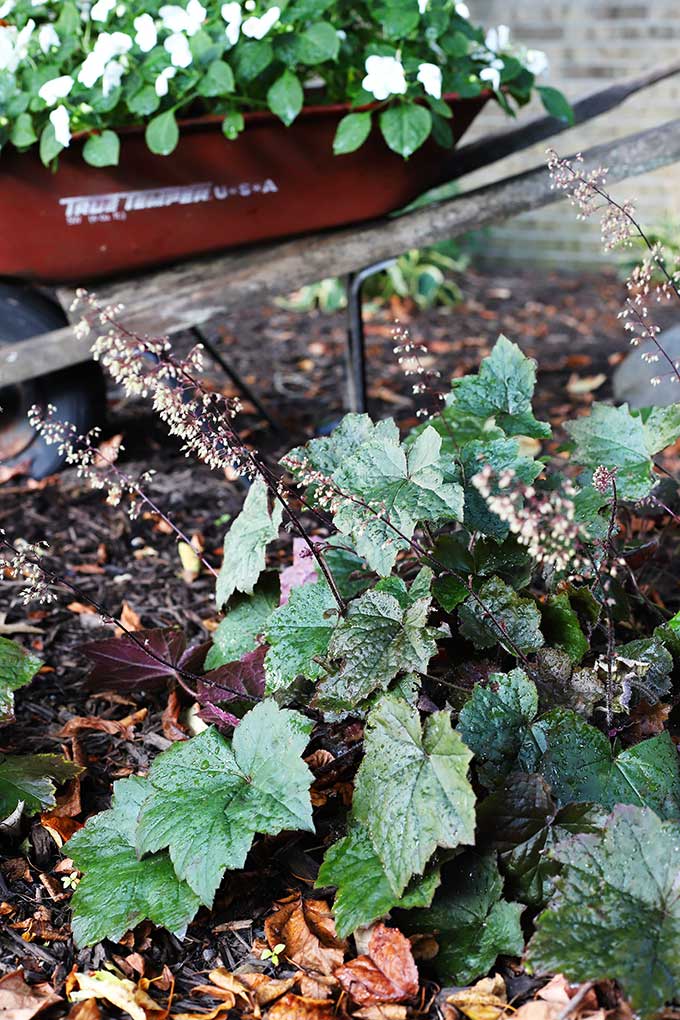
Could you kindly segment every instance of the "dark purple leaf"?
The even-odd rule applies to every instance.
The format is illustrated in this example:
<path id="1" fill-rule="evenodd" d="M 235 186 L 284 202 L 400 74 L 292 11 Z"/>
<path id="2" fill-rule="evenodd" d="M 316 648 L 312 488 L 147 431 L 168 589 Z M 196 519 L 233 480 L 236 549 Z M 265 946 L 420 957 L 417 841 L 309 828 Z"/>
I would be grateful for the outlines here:
<path id="1" fill-rule="evenodd" d="M 231 731 L 245 712 L 264 696 L 265 683 L 264 660 L 267 650 L 266 646 L 262 646 L 246 654 L 239 660 L 224 665 L 206 673 L 197 683 L 197 699 L 202 708 L 198 715 L 206 722 L 213 723 L 223 730 Z M 231 710 L 226 712 L 225 705 Z"/>
<path id="2" fill-rule="evenodd" d="M 129 691 L 141 688 L 148 690 L 164 688 L 170 680 L 177 680 L 177 667 L 191 673 L 184 661 L 195 652 L 192 648 L 186 653 L 186 636 L 177 628 L 155 628 L 135 632 L 135 641 L 127 635 L 91 643 L 82 649 L 93 665 L 88 680 L 89 688 L 123 691 Z"/>

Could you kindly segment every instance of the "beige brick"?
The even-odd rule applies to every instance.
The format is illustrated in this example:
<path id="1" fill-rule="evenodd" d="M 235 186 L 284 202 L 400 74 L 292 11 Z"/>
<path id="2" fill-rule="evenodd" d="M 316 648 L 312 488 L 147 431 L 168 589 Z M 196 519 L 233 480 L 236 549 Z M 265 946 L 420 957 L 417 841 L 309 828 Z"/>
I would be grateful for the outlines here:
<path id="1" fill-rule="evenodd" d="M 611 82 L 677 59 L 680 24 L 678 4 L 664 0 L 572 0 L 568 4 L 546 0 L 519 0 L 509 5 L 506 0 L 475 0 L 472 18 L 487 26 L 508 23 L 516 40 L 546 51 L 552 68 L 544 83 L 559 87 L 573 101 Z M 577 222 L 573 208 L 564 202 L 523 216 L 485 232 L 483 247 L 486 258 L 501 257 L 517 261 L 582 265 L 595 265 L 601 258 L 598 224 Z M 594 121 L 558 136 L 553 143 L 560 153 L 569 154 L 596 144 L 649 128 L 676 117 L 680 98 L 680 75 L 631 98 L 624 105 Z M 649 228 L 680 219 L 680 168 L 677 164 L 612 187 L 615 197 L 634 199 L 640 220 Z M 544 162 L 545 142 L 469 177 L 463 182 L 464 190 Z M 488 106 L 469 134 L 469 140 L 507 126 L 507 119 L 497 107 Z M 524 119 L 541 112 L 540 102 L 534 101 L 519 114 Z"/>

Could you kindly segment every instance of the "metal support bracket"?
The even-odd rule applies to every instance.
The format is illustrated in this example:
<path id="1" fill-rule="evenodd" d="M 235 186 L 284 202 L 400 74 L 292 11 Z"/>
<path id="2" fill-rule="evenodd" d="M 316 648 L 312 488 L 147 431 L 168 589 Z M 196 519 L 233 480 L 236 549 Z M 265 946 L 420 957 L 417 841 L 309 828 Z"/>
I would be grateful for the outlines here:
<path id="1" fill-rule="evenodd" d="M 396 258 L 392 257 L 371 264 L 347 276 L 347 300 L 348 326 L 346 352 L 347 374 L 348 407 L 351 412 L 365 413 L 367 404 L 365 342 L 362 297 L 362 286 L 368 278 L 394 264 Z"/>

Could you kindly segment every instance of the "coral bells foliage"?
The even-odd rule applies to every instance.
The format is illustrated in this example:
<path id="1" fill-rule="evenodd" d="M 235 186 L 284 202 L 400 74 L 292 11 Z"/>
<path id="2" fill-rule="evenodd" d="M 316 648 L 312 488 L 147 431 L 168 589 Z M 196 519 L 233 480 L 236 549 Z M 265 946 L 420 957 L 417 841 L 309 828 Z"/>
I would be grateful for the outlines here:
<path id="1" fill-rule="evenodd" d="M 96 168 L 118 163 L 122 149 L 118 129 L 142 124 L 149 149 L 160 156 L 174 152 L 180 137 L 178 118 L 210 113 L 221 117 L 225 138 L 232 141 L 247 126 L 246 113 L 268 110 L 289 127 L 305 105 L 345 103 L 353 110 L 339 122 L 334 151 L 342 155 L 361 146 L 370 133 L 374 117 L 389 148 L 408 158 L 430 135 L 444 148 L 453 144 L 447 93 L 474 97 L 491 90 L 504 110 L 512 114 L 512 103 L 522 106 L 536 90 L 551 113 L 569 119 L 571 109 L 557 90 L 535 84 L 548 65 L 544 54 L 515 43 L 505 25 L 486 31 L 471 23 L 467 5 L 450 0 L 404 3 L 399 0 L 281 0 L 275 5 L 266 0 L 180 0 L 176 3 L 148 0 L 137 4 L 116 0 L 40 2 L 33 0 L 0 0 L 0 147 L 8 142 L 23 152 L 36 144 L 46 165 L 71 146 L 76 133 L 85 135 L 82 157 Z"/>
<path id="2" fill-rule="evenodd" d="M 618 980 L 636 1012 L 650 1018 L 680 993 L 674 963 L 680 947 L 668 918 L 677 914 L 680 832 L 680 763 L 666 725 L 680 653 L 680 606 L 675 592 L 660 594 L 668 562 L 636 575 L 631 564 L 672 547 L 673 536 L 654 544 L 640 527 L 641 503 L 652 498 L 661 528 L 676 522 L 677 483 L 660 475 L 655 459 L 680 437 L 680 405 L 639 411 L 597 402 L 553 443 L 551 426 L 533 416 L 536 364 L 503 335 L 475 372 L 455 380 L 415 429 L 403 435 L 394 421 L 347 414 L 332 433 L 297 446 L 274 467 L 238 437 L 233 404 L 211 394 L 200 381 L 198 353 L 178 360 L 167 340 L 135 337 L 119 322 L 121 313 L 80 295 L 98 356 L 129 394 L 146 394 L 187 451 L 218 470 L 235 465 L 251 482 L 243 506 L 225 535 L 214 597 L 222 617 L 208 644 L 187 648 L 184 636 L 166 627 L 110 639 L 91 648 L 92 687 L 140 691 L 175 684 L 208 728 L 156 755 L 147 773 L 118 781 L 109 808 L 88 820 L 64 848 L 83 876 L 72 899 L 74 936 L 81 947 L 114 938 L 144 918 L 182 935 L 199 909 L 220 902 L 222 882 L 231 901 L 255 843 L 258 863 L 280 850 L 287 831 L 319 866 L 317 884 L 333 902 L 334 940 L 387 918 L 403 931 L 431 935 L 439 947 L 427 966 L 441 985 L 465 985 L 489 972 L 500 955 L 520 956 L 577 980 Z M 49 413 L 40 428 L 87 478 L 98 475 L 157 513 L 163 512 L 92 435 L 81 440 Z M 45 571 L 41 552 L 0 536 L 6 574 L 27 579 L 32 594 L 67 580 Z M 368 956 L 339 968 L 336 981 L 362 1005 L 354 974 L 381 967 L 380 940 L 397 937 L 381 924 L 368 941 Z M 396 351 L 419 385 L 438 383 L 425 351 L 400 332 Z M 581 880 L 595 862 L 606 879 L 607 911 Z M 385 1001 L 415 1003 L 415 970 Z M 277 931 L 269 945 L 272 961 L 285 941 Z M 640 952 L 640 916 L 645 917 L 645 952 Z"/>

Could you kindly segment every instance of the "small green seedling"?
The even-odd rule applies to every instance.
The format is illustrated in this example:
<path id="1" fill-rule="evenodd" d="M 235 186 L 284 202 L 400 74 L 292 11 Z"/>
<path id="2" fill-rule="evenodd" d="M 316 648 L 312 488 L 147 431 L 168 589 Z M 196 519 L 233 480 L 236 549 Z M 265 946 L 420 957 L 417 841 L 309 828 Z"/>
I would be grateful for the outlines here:
<path id="1" fill-rule="evenodd" d="M 272 965 L 276 967 L 279 965 L 280 960 L 280 956 L 285 950 L 285 944 L 281 943 L 275 945 L 273 949 L 266 949 L 261 952 L 261 960 L 271 960 Z"/>

